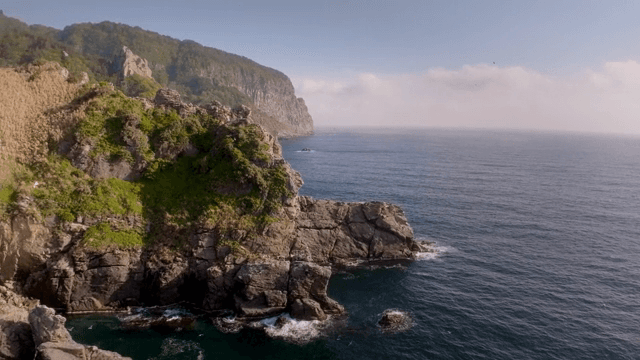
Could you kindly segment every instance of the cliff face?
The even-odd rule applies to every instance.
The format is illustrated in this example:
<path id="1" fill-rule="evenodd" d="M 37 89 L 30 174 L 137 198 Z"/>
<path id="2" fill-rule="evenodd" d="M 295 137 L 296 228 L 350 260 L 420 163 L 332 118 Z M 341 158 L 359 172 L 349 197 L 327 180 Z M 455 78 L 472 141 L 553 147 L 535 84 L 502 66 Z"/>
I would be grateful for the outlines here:
<path id="1" fill-rule="evenodd" d="M 42 60 L 59 62 L 77 76 L 86 71 L 92 80 L 112 82 L 124 90 L 130 87 L 122 81 L 131 74 L 137 74 L 145 78 L 152 78 L 161 85 L 177 90 L 185 101 L 197 104 L 205 104 L 215 100 L 232 107 L 241 104 L 249 106 L 254 112 L 254 118 L 274 135 L 286 136 L 307 135 L 313 133 L 313 121 L 303 100 L 296 97 L 292 83 L 286 75 L 276 70 L 261 65 L 247 58 L 204 46 L 188 40 L 182 41 L 135 27 L 110 22 L 77 24 L 66 27 L 63 31 L 39 26 L 30 26 L 0 14 L 0 66 L 14 66 Z"/>
<path id="2" fill-rule="evenodd" d="M 220 85 L 237 89 L 251 99 L 255 108 L 276 119 L 284 126 L 276 132 L 281 136 L 309 135 L 313 134 L 313 121 L 303 99 L 295 97 L 295 91 L 290 79 L 281 73 L 274 71 L 268 76 L 262 76 L 258 73 L 245 71 L 241 68 L 226 67 L 213 63 L 203 68 L 183 69 L 185 77 L 207 79 L 212 83 L 216 83 Z"/>
<path id="3" fill-rule="evenodd" d="M 262 317 L 288 311 L 300 319 L 325 319 L 328 314 L 341 314 L 345 309 L 327 296 L 326 289 L 333 268 L 371 261 L 413 259 L 419 247 L 400 207 L 383 203 L 342 203 L 297 196 L 302 180 L 283 158 L 278 140 L 259 126 L 250 123 L 251 111 L 246 107 L 229 108 L 216 104 L 200 107 L 182 102 L 176 90 L 160 89 L 154 100 L 128 98 L 109 86 L 95 86 L 70 103 L 48 111 L 50 131 L 47 146 L 54 153 L 29 165 L 17 178 L 21 179 L 0 221 L 0 282 L 16 281 L 25 293 L 51 306 L 69 311 L 91 311 L 135 305 L 169 304 L 184 300 L 207 310 L 232 310 L 245 317 Z"/>
<path id="4" fill-rule="evenodd" d="M 0 282 L 51 307 L 70 312 L 108 311 L 129 306 L 164 305 L 183 301 L 213 314 L 232 311 L 242 318 L 261 318 L 287 312 L 297 319 L 322 320 L 346 310 L 326 293 L 329 279 L 336 268 L 388 261 L 412 260 L 424 248 L 413 239 L 413 232 L 401 208 L 382 202 L 348 203 L 314 199 L 297 195 L 303 179 L 284 159 L 277 139 L 251 120 L 251 110 L 243 105 L 232 109 L 215 103 L 202 107 L 183 102 L 177 91 L 160 89 L 154 99 L 130 98 L 108 85 L 92 86 L 67 104 L 60 104 L 34 116 L 48 119 L 37 126 L 45 132 L 27 144 L 48 155 L 24 161 L 22 170 L 14 173 L 14 181 L 0 180 Z M 96 351 L 74 343 L 62 334 L 63 339 L 35 341 L 40 353 L 72 350 L 80 358 Z M 55 66 L 29 68 L 23 82 L 45 69 L 50 76 L 68 77 Z M 26 325 L 23 315 L 20 321 L 10 324 L 13 331 L 0 336 L 19 338 Z M 39 309 L 30 328 L 41 318 L 58 321 L 50 310 Z M 29 351 L 13 348 L 11 354 Z M 0 323 L 13 320 L 0 317 Z"/>

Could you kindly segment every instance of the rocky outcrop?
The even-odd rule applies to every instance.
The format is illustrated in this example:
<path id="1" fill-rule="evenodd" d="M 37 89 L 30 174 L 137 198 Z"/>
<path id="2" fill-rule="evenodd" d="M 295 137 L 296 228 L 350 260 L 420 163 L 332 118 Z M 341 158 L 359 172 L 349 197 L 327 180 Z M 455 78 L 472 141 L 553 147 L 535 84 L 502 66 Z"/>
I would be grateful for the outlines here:
<path id="1" fill-rule="evenodd" d="M 38 305 L 38 301 L 26 298 L 15 293 L 12 288 L 13 283 L 9 282 L 7 286 L 0 286 L 0 359 L 33 359 L 35 352 L 35 348 L 31 328 L 28 322 L 28 315 L 30 310 Z"/>
<path id="2" fill-rule="evenodd" d="M 255 176 L 277 168 L 278 183 L 269 183 L 262 178 L 262 186 L 238 180 L 239 185 L 262 187 L 263 203 L 271 191 L 277 204 L 264 213 L 266 220 L 261 226 L 233 228 L 238 220 L 228 208 L 220 211 L 230 212 L 231 221 L 201 217 L 184 226 L 156 217 L 145 218 L 141 215 L 96 215 L 76 214 L 67 222 L 55 216 L 43 220 L 30 197 L 25 195 L 16 202 L 9 221 L 0 221 L 1 281 L 18 280 L 28 295 L 41 300 L 43 304 L 70 312 L 106 311 L 134 305 L 165 305 L 184 301 L 209 311 L 233 311 L 241 317 L 260 318 L 287 312 L 298 319 L 319 320 L 344 312 L 344 308 L 328 296 L 327 287 L 334 268 L 386 261 L 412 260 L 421 249 L 402 210 L 397 206 L 383 202 L 347 203 L 296 196 L 303 179 L 282 159 L 282 150 L 276 138 L 259 126 L 251 124 L 251 112 L 245 107 L 230 109 L 215 103 L 202 107 L 182 102 L 180 95 L 173 90 L 161 89 L 153 100 L 144 102 L 145 107 L 176 111 L 181 117 L 167 126 L 186 124 L 208 130 L 199 134 L 216 143 L 233 144 L 234 137 L 250 138 L 260 155 L 232 158 L 251 170 L 246 176 Z M 119 172 L 112 162 L 102 166 L 105 157 L 91 157 L 95 145 L 87 135 L 75 134 L 67 155 L 73 165 L 95 178 L 135 179 L 151 161 L 160 157 L 169 163 L 179 157 L 188 160 L 199 152 L 202 159 L 216 152 L 231 157 L 234 153 L 224 154 L 225 147 L 196 148 L 194 144 L 203 139 L 186 137 L 182 141 L 154 137 L 153 152 L 140 150 L 149 144 L 148 136 L 139 131 L 137 115 L 119 115 L 123 126 L 120 136 L 133 160 L 128 171 Z M 113 245 L 96 248 L 89 246 L 91 239 L 84 239 L 88 228 L 104 223 L 116 230 L 134 229 L 156 234 L 152 245 L 122 248 Z M 233 179 L 224 178 L 225 184 L 215 183 L 210 190 L 226 196 L 249 189 L 234 187 Z M 190 122 L 193 114 L 216 116 L 222 123 L 202 115 L 203 122 Z M 99 87 L 93 90 L 107 96 L 119 96 Z M 78 106 L 82 101 L 99 95 L 91 92 L 75 102 Z M 176 237 L 184 243 L 178 247 L 174 246 Z M 138 155 L 146 153 L 151 159 Z"/>
<path id="3" fill-rule="evenodd" d="M 157 304 L 165 305 L 181 301 L 188 301 L 209 310 L 233 309 L 242 317 L 265 317 L 288 311 L 298 319 L 324 319 L 330 314 L 341 314 L 345 309 L 327 295 L 327 287 L 333 268 L 387 260 L 399 260 L 412 259 L 421 246 L 413 240 L 413 233 L 401 209 L 391 204 L 377 202 L 367 203 L 343 203 L 296 196 L 289 207 L 282 209 L 284 219 L 267 227 L 262 235 L 245 243 L 246 250 L 253 255 L 249 258 L 232 252 L 224 238 L 213 232 L 194 232 L 191 236 L 190 253 L 185 256 L 165 248 L 127 249 L 98 249 L 86 248 L 71 240 L 69 250 L 49 256 L 40 271 L 31 272 L 25 284 L 25 291 L 49 305 L 65 309 L 70 312 L 101 311 L 130 305 Z M 65 227 L 68 237 L 73 239 L 88 226 L 80 224 L 71 224 Z"/>
<path id="4" fill-rule="evenodd" d="M 393 333 L 401 332 L 410 329 L 413 325 L 413 321 L 410 315 L 406 312 L 398 310 L 392 309 L 386 309 L 383 313 L 378 323 L 379 327 L 382 332 Z"/>
<path id="5" fill-rule="evenodd" d="M 54 310 L 45 306 L 40 305 L 31 310 L 28 317 L 29 322 L 33 336 L 33 340 L 36 347 L 36 359 L 45 360 L 89 360 L 93 359 L 98 360 L 104 360 L 131 359 L 110 351 L 102 350 L 94 346 L 86 346 L 73 341 L 68 331 L 64 326 L 66 319 L 60 315 L 56 315 Z"/>
<path id="6" fill-rule="evenodd" d="M 121 51 L 114 56 L 112 71 L 118 74 L 122 79 L 135 74 L 148 78 L 152 78 L 152 71 L 150 68 L 147 60 L 135 54 L 126 46 L 122 46 Z"/>
<path id="7" fill-rule="evenodd" d="M 8 282 L 8 286 L 0 286 L 0 359 L 14 360 L 23 359 L 53 360 L 72 359 L 84 360 L 93 359 L 109 360 L 130 359 L 113 352 L 102 350 L 94 346 L 87 346 L 76 343 L 71 337 L 64 325 L 66 320 L 62 316 L 56 315 L 53 309 L 38 304 L 38 300 L 31 299 L 17 294 L 12 288 L 14 282 Z"/>
<path id="8" fill-rule="evenodd" d="M 134 116 L 128 116 L 124 124 L 122 139 L 126 148 L 132 154 L 132 159 L 118 158 L 114 159 L 104 154 L 92 155 L 98 145 L 96 140 L 88 137 L 77 138 L 74 144 L 61 149 L 61 153 L 67 156 L 75 167 L 84 171 L 94 178 L 102 179 L 115 178 L 131 181 L 138 179 L 155 157 L 144 157 L 150 148 L 149 139 L 139 128 L 140 119 Z M 251 124 L 251 110 L 247 107 L 242 105 L 234 108 L 224 106 L 218 102 L 213 102 L 202 107 L 180 101 L 181 97 L 178 92 L 164 87 L 158 91 L 153 101 L 146 99 L 139 99 L 148 108 L 158 108 L 166 111 L 175 110 L 182 118 L 197 114 L 207 114 L 225 123 L 236 124 Z M 155 144 L 156 150 L 154 155 L 156 158 L 175 159 L 179 154 L 194 155 L 195 148 L 190 143 L 176 144 L 169 142 Z M 274 148 L 280 148 L 275 138 L 265 131 L 265 140 Z M 98 88 L 86 95 L 87 100 L 96 97 L 102 90 Z"/>
<path id="9" fill-rule="evenodd" d="M 35 268 L 42 266 L 46 261 L 50 253 L 61 250 L 65 244 L 58 239 L 53 237 L 49 228 L 30 214 L 32 199 L 28 197 L 20 196 L 18 200 L 15 214 L 7 221 L 0 222 L 0 283 L 11 280 L 22 274 L 27 274 Z"/>

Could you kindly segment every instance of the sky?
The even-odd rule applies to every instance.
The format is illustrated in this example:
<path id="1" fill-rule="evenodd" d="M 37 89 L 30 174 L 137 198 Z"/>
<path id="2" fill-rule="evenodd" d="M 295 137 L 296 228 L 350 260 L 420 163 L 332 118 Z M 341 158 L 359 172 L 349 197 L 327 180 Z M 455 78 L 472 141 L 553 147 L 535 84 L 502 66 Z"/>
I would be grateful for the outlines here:
<path id="1" fill-rule="evenodd" d="M 0 7 L 6 14 L 31 24 L 42 24 L 61 29 L 73 23 L 111 21 L 137 26 L 180 39 L 190 39 L 205 45 L 248 57 L 262 64 L 282 71 L 292 79 L 297 95 L 303 97 L 317 126 L 424 126 L 578 131 L 640 134 L 640 2 L 634 1 L 346 1 L 163 1 L 52 1 L 2 0 Z"/>

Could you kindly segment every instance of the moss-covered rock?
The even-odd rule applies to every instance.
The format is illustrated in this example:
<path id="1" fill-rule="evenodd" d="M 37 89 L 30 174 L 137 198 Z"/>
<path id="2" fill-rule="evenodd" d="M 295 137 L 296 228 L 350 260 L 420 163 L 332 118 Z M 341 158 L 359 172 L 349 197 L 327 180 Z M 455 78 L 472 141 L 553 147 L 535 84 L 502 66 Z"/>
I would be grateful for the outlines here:
<path id="1" fill-rule="evenodd" d="M 29 165 L 17 178 L 18 183 L 35 185 L 25 187 L 27 194 L 33 197 L 42 216 L 56 215 L 63 222 L 123 215 L 143 217 L 149 225 L 144 230 L 139 228 L 112 229 L 110 220 L 94 225 L 85 234 L 85 244 L 96 247 L 111 244 L 125 247 L 141 245 L 161 239 L 166 240 L 166 226 L 186 229 L 201 226 L 215 229 L 223 237 L 231 231 L 241 231 L 243 235 L 228 242 L 232 249 L 240 250 L 243 238 L 256 236 L 264 226 L 278 220 L 276 214 L 286 200 L 294 196 L 297 189 L 290 186 L 292 173 L 281 159 L 273 138 L 259 126 L 238 121 L 226 123 L 209 115 L 219 110 L 197 108 L 195 113 L 181 117 L 175 109 L 185 106 L 179 100 L 170 106 L 147 107 L 142 101 L 131 98 L 107 85 L 98 85 L 74 100 L 75 107 L 83 111 L 76 112 L 70 137 L 74 143 L 63 156 L 53 153 L 46 159 Z M 0 205 L 4 208 L 10 207 L 12 190 L 8 185 L 1 190 Z M 173 243 L 184 244 L 188 239 L 173 238 Z M 64 149 L 54 145 L 50 149 Z"/>

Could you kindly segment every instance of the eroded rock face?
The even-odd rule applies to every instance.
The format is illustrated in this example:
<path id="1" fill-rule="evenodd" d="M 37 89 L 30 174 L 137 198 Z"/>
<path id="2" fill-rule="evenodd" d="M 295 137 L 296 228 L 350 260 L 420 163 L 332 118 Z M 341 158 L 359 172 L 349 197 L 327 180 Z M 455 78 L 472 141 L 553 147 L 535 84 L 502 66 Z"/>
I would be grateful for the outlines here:
<path id="1" fill-rule="evenodd" d="M 26 298 L 17 294 L 10 287 L 0 286 L 0 359 L 33 359 L 35 352 L 35 346 L 31 329 L 28 320 L 29 310 L 38 305 L 38 301 Z"/>
<path id="2" fill-rule="evenodd" d="M 17 200 L 18 212 L 8 221 L 4 222 L 0 222 L 0 283 L 13 279 L 19 272 L 27 273 L 44 264 L 49 253 L 60 250 L 55 242 L 51 241 L 52 235 L 50 229 L 46 226 L 32 217 L 29 213 L 34 211 L 31 205 L 33 199 L 28 197 L 23 197 Z"/>
<path id="3" fill-rule="evenodd" d="M 322 200 L 315 200 L 309 197 L 299 197 L 300 213 L 296 220 L 297 226 L 293 251 L 299 254 L 308 253 L 312 261 L 323 264 L 342 264 L 351 260 L 375 260 L 412 259 L 414 255 L 412 249 L 416 247 L 413 238 L 413 232 L 402 210 L 394 205 L 380 202 L 358 203 L 345 203 Z"/>
<path id="4" fill-rule="evenodd" d="M 244 264 L 235 275 L 234 280 L 235 293 L 234 297 L 235 301 L 235 305 L 240 314 L 244 316 L 255 317 L 264 317 L 280 313 L 285 310 L 287 303 L 287 295 L 290 264 L 288 261 L 283 261 L 263 260 Z"/>
<path id="5" fill-rule="evenodd" d="M 152 71 L 149 67 L 147 60 L 133 53 L 130 49 L 125 46 L 123 46 L 120 52 L 114 57 L 114 66 L 113 71 L 118 73 L 123 78 L 136 74 L 144 77 L 151 78 L 152 76 Z"/>
<path id="6" fill-rule="evenodd" d="M 283 166 L 286 174 L 286 184 L 292 195 L 282 199 L 282 208 L 273 214 L 278 220 L 268 225 L 259 233 L 248 236 L 245 230 L 216 231 L 215 225 L 201 224 L 177 233 L 167 227 L 166 238 L 181 237 L 187 244 L 184 249 L 172 250 L 160 240 L 155 246 L 133 249 L 93 248 L 83 245 L 84 233 L 90 226 L 105 222 L 115 229 L 143 229 L 146 220 L 140 216 L 104 216 L 94 219 L 78 217 L 77 222 L 65 223 L 55 220 L 43 222 L 28 214 L 34 211 L 28 198 L 18 202 L 19 211 L 8 221 L 0 222 L 0 281 L 13 279 L 22 271 L 25 292 L 47 305 L 73 312 L 100 311 L 132 305 L 163 305 L 187 300 L 208 310 L 232 309 L 244 317 L 264 317 L 286 311 L 305 319 L 324 319 L 327 315 L 343 313 L 344 309 L 327 295 L 326 289 L 334 267 L 374 261 L 412 259 L 420 248 L 413 239 L 413 232 L 402 210 L 394 205 L 380 202 L 348 203 L 314 199 L 296 194 L 302 183 L 301 176 L 286 163 L 276 138 L 258 126 L 254 131 L 264 144 L 269 157 L 250 160 L 260 168 Z M 130 180 L 140 175 L 149 163 L 141 154 L 149 148 L 148 139 L 138 128 L 140 119 L 130 116 L 124 119 L 123 141 L 135 161 L 124 165 L 90 157 L 95 144 L 88 139 L 77 139 L 67 154 L 73 165 L 97 178 L 114 177 Z M 195 113 L 212 115 L 235 124 L 250 121 L 251 110 L 243 106 L 232 110 L 215 103 L 202 107 L 183 103 L 177 91 L 162 88 L 146 105 L 167 110 L 174 109 L 182 116 Z M 181 156 L 193 156 L 198 150 L 188 143 L 175 145 L 154 144 L 155 158 L 171 159 Z M 242 247 L 232 252 L 231 243 Z M 238 128 L 224 128 L 231 132 Z"/>
<path id="7" fill-rule="evenodd" d="M 77 360 L 99 359 L 103 360 L 130 359 L 122 356 L 114 352 L 102 350 L 94 346 L 87 346 L 79 344 L 72 340 L 70 335 L 64 326 L 66 319 L 60 315 L 56 315 L 54 310 L 45 306 L 39 305 L 34 308 L 29 314 L 29 322 L 33 336 L 34 345 L 36 346 L 36 358 L 46 360 L 57 360 L 66 359 L 70 360 L 79 359 Z"/>
<path id="8" fill-rule="evenodd" d="M 85 248 L 67 240 L 69 250 L 63 253 L 54 253 L 47 258 L 42 270 L 32 272 L 25 284 L 25 291 L 47 304 L 74 312 L 98 311 L 130 305 L 164 305 L 184 300 L 199 303 L 208 310 L 234 309 L 243 317 L 264 317 L 291 310 L 294 316 L 306 319 L 324 319 L 329 314 L 341 314 L 344 308 L 328 296 L 326 291 L 333 267 L 372 261 L 412 259 L 418 246 L 413 239 L 413 232 L 400 208 L 386 203 L 345 203 L 314 199 L 307 197 L 295 197 L 282 211 L 282 220 L 269 225 L 259 237 L 246 240 L 244 245 L 254 258 L 237 256 L 215 232 L 196 232 L 191 237 L 191 250 L 187 253 L 178 253 L 162 247 L 123 250 Z M 87 225 L 69 224 L 63 227 L 71 239 L 80 238 Z"/>

